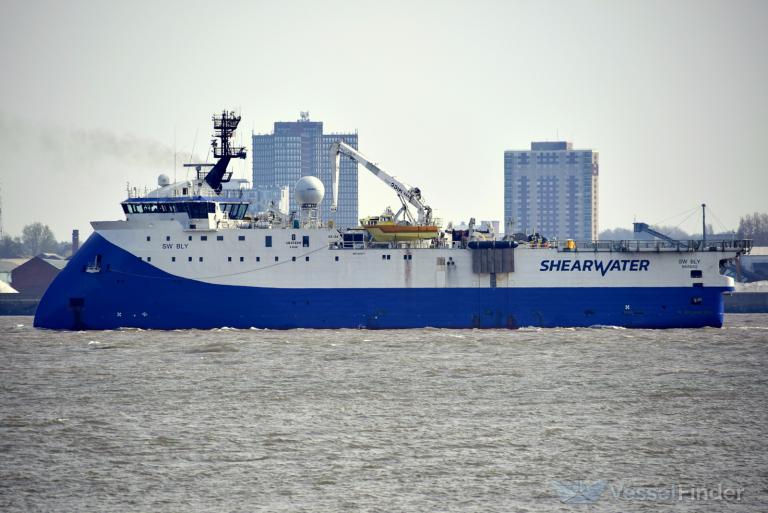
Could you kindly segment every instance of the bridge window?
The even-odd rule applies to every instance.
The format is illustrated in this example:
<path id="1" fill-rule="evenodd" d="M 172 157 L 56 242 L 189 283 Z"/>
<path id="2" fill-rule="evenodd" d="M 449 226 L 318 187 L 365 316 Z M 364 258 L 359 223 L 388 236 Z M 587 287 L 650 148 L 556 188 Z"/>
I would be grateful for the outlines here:
<path id="1" fill-rule="evenodd" d="M 207 241 L 207 236 L 203 235 L 200 238 L 201 241 Z"/>
<path id="2" fill-rule="evenodd" d="M 176 203 L 162 202 L 158 203 L 138 202 L 134 203 L 122 204 L 123 211 L 127 214 L 165 213 L 188 212 L 187 204 L 181 203 Z M 198 217 L 207 217 L 205 215 Z M 206 204 L 199 204 L 204 206 Z M 191 214 L 190 217 L 194 217 Z"/>
<path id="3" fill-rule="evenodd" d="M 247 210 L 248 205 L 239 203 L 220 203 L 220 208 L 222 213 L 226 213 L 229 218 L 237 220 L 243 218 Z"/>
<path id="4" fill-rule="evenodd" d="M 225 238 L 221 235 L 218 235 L 217 237 L 217 241 L 223 241 L 224 239 Z"/>
<path id="5" fill-rule="evenodd" d="M 211 202 L 186 202 L 184 203 L 171 203 L 167 205 L 168 209 L 167 211 L 186 212 L 190 219 L 204 219 L 208 217 L 208 214 L 215 212 L 215 203 Z"/>

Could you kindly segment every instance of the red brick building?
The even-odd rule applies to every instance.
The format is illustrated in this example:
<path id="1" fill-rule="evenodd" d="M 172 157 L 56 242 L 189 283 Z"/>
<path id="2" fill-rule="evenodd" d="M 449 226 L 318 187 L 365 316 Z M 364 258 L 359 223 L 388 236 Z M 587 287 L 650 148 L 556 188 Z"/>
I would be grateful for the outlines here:
<path id="1" fill-rule="evenodd" d="M 68 261 L 63 259 L 44 258 L 40 256 L 32 258 L 25 263 L 20 265 L 12 270 L 11 274 L 13 287 L 22 295 L 34 297 L 41 297 L 47 288 L 59 272 L 59 271 L 65 267 Z"/>

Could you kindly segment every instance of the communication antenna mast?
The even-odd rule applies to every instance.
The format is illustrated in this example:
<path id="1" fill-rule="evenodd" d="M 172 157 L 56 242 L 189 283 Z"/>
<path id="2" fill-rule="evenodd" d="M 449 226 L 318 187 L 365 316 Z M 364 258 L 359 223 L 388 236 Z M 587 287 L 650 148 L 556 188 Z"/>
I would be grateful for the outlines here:
<path id="1" fill-rule="evenodd" d="M 232 145 L 232 138 L 242 118 L 232 111 L 223 110 L 220 116 L 213 115 L 214 132 L 211 144 L 214 158 L 219 159 L 215 164 L 199 164 L 192 163 L 184 164 L 184 167 L 193 167 L 197 169 L 197 179 L 200 183 L 205 182 L 217 193 L 221 192 L 223 183 L 229 182 L 232 176 L 232 172 L 226 170 L 231 159 L 246 159 L 246 151 L 244 146 L 236 146 Z M 210 171 L 202 171 L 203 167 L 211 167 Z"/>
<path id="2" fill-rule="evenodd" d="M 244 146 L 238 147 L 232 146 L 231 140 L 236 129 L 241 119 L 241 116 L 236 116 L 234 112 L 222 111 L 221 117 L 213 116 L 214 128 L 214 136 L 212 143 L 214 158 L 221 158 L 225 157 L 232 158 L 245 158 L 246 155 Z"/>
<path id="3" fill-rule="evenodd" d="M 174 154 L 173 175 L 173 183 L 176 183 L 177 179 L 176 173 L 177 171 L 177 143 L 176 126 L 174 126 Z"/>
<path id="4" fill-rule="evenodd" d="M 1 239 L 4 235 L 3 225 L 2 218 L 2 184 L 0 184 L 0 237 Z"/>

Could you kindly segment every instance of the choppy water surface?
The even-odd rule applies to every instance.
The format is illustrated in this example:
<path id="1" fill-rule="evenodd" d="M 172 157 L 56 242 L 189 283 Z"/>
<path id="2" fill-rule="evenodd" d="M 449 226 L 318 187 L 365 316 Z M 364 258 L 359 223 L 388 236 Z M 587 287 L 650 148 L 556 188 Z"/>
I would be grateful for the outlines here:
<path id="1" fill-rule="evenodd" d="M 29 317 L 0 317 L 0 511 L 16 511 L 765 511 L 768 506 L 768 316 L 730 316 L 724 329 L 681 330 L 563 329 L 503 331 L 449 330 L 367 331 L 262 330 L 61 332 L 34 330 Z M 742 488 L 741 500 L 648 499 L 648 490 L 675 486 Z M 592 505 L 579 505 L 578 493 Z"/>

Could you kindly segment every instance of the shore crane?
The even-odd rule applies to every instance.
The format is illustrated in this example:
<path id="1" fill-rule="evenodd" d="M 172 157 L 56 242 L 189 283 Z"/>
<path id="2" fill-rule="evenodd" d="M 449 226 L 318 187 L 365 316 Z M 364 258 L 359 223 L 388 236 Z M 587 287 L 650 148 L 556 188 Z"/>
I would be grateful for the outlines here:
<path id="1" fill-rule="evenodd" d="M 331 144 L 330 149 L 332 192 L 332 200 L 330 210 L 334 213 L 337 209 L 340 157 L 344 155 L 362 165 L 388 186 L 395 190 L 402 205 L 395 215 L 395 220 L 400 221 L 402 215 L 410 223 L 416 225 L 429 225 L 433 223 L 431 206 L 425 205 L 419 187 L 410 187 L 384 171 L 354 148 L 342 141 L 338 141 Z M 408 203 L 417 209 L 417 216 L 415 220 L 408 207 Z"/>

